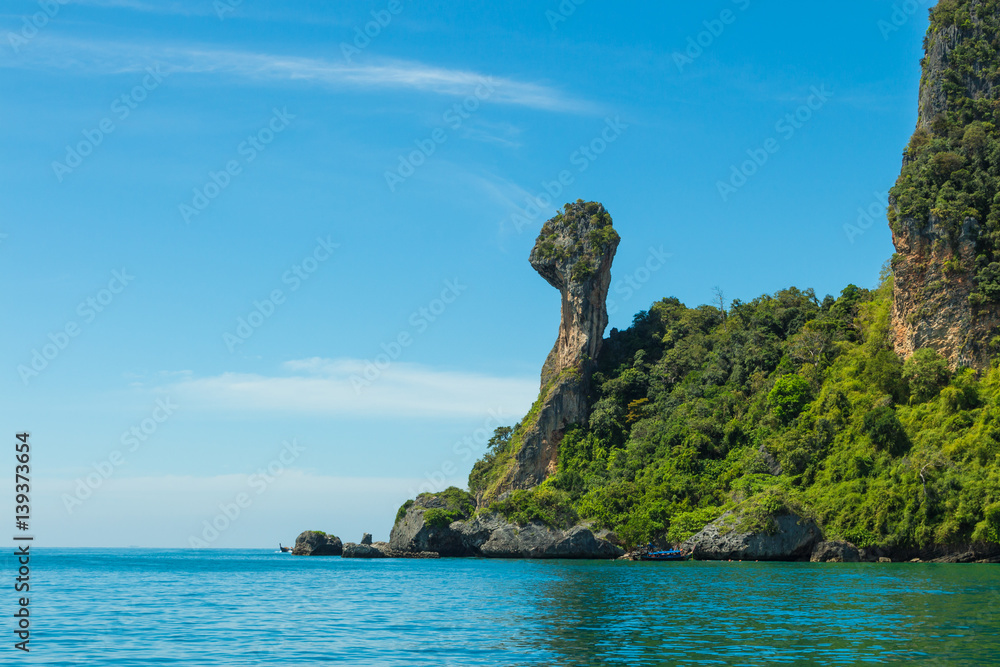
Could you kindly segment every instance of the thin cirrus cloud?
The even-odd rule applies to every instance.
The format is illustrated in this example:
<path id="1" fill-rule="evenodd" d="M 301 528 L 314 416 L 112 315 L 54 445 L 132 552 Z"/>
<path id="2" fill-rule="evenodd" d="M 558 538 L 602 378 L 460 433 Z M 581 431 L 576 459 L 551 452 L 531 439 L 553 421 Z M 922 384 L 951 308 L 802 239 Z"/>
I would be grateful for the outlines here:
<path id="1" fill-rule="evenodd" d="M 490 75 L 469 70 L 451 69 L 409 60 L 384 60 L 367 63 L 353 63 L 322 58 L 220 49 L 204 47 L 85 41 L 47 35 L 38 38 L 37 48 L 25 49 L 17 59 L 0 59 L 0 67 L 74 70 L 93 75 L 111 75 L 143 72 L 153 64 L 167 75 L 195 75 L 212 76 L 219 80 L 264 85 L 282 83 L 309 84 L 338 89 L 383 90 L 405 90 L 463 98 L 478 92 L 489 97 L 490 102 L 556 112 L 582 114 L 601 113 L 600 106 L 546 85 Z M 492 87 L 492 92 L 487 92 L 484 83 Z"/>
<path id="2" fill-rule="evenodd" d="M 188 16 L 198 14 L 208 14 L 211 9 L 211 3 L 205 3 L 207 7 L 192 7 L 184 3 L 175 1 L 159 0 L 158 2 L 142 0 L 71 0 L 68 4 L 107 9 L 120 9 L 163 14 L 174 14 Z"/>
<path id="3" fill-rule="evenodd" d="M 354 25 L 355 21 L 344 15 L 331 15 L 326 12 L 317 12 L 304 3 L 300 6 L 289 3 L 275 6 L 231 0 L 58 0 L 70 4 L 102 10 L 116 10 L 185 17 L 208 18 L 213 21 L 240 19 L 271 22 L 277 21 L 347 27 Z"/>
<path id="4" fill-rule="evenodd" d="M 284 374 L 269 376 L 257 374 L 225 373 L 213 377 L 184 379 L 161 389 L 181 403 L 215 411 L 233 411 L 251 414 L 294 413 L 336 417 L 358 416 L 459 418 L 488 415 L 492 410 L 513 420 L 527 411 L 538 392 L 538 383 L 536 379 L 494 377 L 478 374 L 439 370 L 412 363 L 395 362 L 380 370 L 364 360 L 314 358 L 287 362 L 283 366 Z"/>

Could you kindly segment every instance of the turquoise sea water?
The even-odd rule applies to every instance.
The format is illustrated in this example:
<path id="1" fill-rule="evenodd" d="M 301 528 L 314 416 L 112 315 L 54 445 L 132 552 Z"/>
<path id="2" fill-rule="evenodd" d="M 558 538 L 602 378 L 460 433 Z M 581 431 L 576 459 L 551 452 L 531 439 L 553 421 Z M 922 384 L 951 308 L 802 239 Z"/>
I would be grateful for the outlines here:
<path id="1" fill-rule="evenodd" d="M 1000 664 L 1000 568 L 990 565 L 682 563 L 450 560 L 359 560 L 293 557 L 267 551 L 75 550 L 38 550 L 31 562 L 31 656 L 13 650 L 12 632 L 5 632 L 0 664 L 63 665 L 408 665 L 667 665 L 862 664 L 899 663 L 969 665 Z M 0 598 L 7 627 L 13 630 L 14 593 L 5 583 Z"/>

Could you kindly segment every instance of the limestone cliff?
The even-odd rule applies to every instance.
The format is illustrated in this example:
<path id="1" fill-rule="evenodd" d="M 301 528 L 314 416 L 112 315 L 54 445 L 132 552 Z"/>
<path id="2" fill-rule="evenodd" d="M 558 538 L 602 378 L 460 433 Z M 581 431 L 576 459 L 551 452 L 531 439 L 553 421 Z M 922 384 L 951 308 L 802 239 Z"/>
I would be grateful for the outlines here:
<path id="1" fill-rule="evenodd" d="M 610 270 L 620 239 L 613 226 L 611 217 L 600 202 L 567 204 L 562 213 L 545 223 L 530 256 L 531 266 L 561 294 L 561 318 L 557 340 L 542 369 L 540 397 L 519 428 L 512 464 L 489 490 L 488 498 L 510 490 L 533 488 L 555 471 L 559 443 L 568 425 L 586 423 L 590 380 L 608 321 L 606 299 L 610 284 Z"/>
<path id="2" fill-rule="evenodd" d="M 987 367 L 995 351 L 991 345 L 1000 324 L 1000 145 L 997 128 L 1000 123 L 1000 54 L 1000 5 L 994 0 L 943 0 L 932 10 L 931 24 L 925 43 L 917 128 L 905 153 L 902 173 L 891 193 L 889 216 L 896 253 L 892 263 L 895 280 L 893 319 L 896 351 L 906 357 L 924 346 L 938 350 L 953 366 Z"/>

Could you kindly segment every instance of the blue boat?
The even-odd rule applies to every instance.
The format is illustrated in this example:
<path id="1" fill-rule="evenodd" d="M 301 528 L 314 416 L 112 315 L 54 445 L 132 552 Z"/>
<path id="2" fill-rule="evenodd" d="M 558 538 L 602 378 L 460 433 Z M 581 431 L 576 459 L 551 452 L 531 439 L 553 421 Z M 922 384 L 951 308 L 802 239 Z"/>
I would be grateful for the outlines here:
<path id="1" fill-rule="evenodd" d="M 640 554 L 640 560 L 647 561 L 682 561 L 687 560 L 691 555 L 682 550 L 668 550 L 664 551 L 648 552 Z"/>

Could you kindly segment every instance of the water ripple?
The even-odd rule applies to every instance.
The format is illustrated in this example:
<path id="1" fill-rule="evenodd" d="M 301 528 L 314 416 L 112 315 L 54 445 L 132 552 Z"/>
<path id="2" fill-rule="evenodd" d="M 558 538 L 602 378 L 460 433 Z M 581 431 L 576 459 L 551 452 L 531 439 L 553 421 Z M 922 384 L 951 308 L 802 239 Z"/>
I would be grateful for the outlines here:
<path id="1" fill-rule="evenodd" d="M 991 664 L 1000 654 L 1000 571 L 992 566 L 723 563 L 664 563 L 450 560 L 351 560 L 336 558 L 298 558 L 266 551 L 72 550 L 40 550 L 32 563 L 32 652 L 24 664 L 140 666 L 297 665 L 333 663 L 343 665 L 658 665 L 873 664 L 917 662 L 923 664 Z"/>

